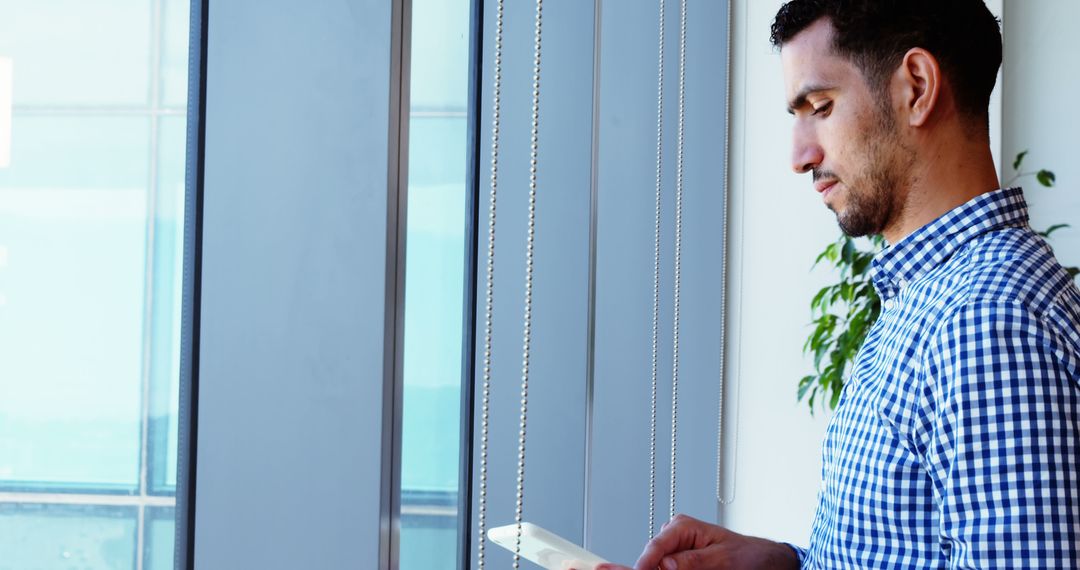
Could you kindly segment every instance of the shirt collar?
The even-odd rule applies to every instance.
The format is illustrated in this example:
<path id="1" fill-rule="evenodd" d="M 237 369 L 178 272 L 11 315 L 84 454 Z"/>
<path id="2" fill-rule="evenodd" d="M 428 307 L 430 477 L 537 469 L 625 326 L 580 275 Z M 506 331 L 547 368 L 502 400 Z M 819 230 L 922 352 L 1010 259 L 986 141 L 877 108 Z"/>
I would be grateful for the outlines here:
<path id="1" fill-rule="evenodd" d="M 1028 223 L 1028 210 L 1020 187 L 997 190 L 980 195 L 952 210 L 879 253 L 873 261 L 873 283 L 880 297 L 884 300 L 892 298 L 908 283 L 922 276 L 945 261 L 963 245 L 977 236 L 987 232 L 1008 227 L 1026 227 Z"/>

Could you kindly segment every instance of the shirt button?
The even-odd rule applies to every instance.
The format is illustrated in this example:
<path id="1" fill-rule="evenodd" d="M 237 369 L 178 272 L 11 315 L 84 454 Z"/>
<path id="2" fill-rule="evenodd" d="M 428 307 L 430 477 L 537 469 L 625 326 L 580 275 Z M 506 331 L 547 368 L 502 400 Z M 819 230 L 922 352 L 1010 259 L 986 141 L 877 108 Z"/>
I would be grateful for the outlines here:
<path id="1" fill-rule="evenodd" d="M 895 304 L 893 300 L 889 298 L 889 300 L 884 301 L 884 306 L 886 310 L 891 310 Z"/>

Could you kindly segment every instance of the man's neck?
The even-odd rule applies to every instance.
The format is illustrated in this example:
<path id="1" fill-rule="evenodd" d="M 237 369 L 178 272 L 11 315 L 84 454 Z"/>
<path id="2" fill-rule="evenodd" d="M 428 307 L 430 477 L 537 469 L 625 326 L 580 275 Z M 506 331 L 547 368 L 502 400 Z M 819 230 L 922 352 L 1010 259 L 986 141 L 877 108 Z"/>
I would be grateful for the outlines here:
<path id="1" fill-rule="evenodd" d="M 982 194 L 998 189 L 1000 184 L 987 138 L 944 141 L 925 147 L 916 160 L 907 191 L 902 200 L 899 214 L 894 222 L 882 232 L 887 242 L 893 244 L 959 206 Z"/>

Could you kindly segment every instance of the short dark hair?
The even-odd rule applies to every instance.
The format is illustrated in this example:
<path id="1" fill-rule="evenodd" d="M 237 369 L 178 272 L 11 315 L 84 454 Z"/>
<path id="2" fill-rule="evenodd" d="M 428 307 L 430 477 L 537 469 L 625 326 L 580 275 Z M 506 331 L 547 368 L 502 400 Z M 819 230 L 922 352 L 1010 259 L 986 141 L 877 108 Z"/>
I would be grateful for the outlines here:
<path id="1" fill-rule="evenodd" d="M 1002 42 L 999 22 L 982 0 L 791 0 L 780 8 L 771 27 L 771 43 L 778 48 L 819 19 L 828 18 L 834 29 L 834 49 L 838 55 L 849 57 L 861 70 L 872 88 L 883 89 L 909 49 L 920 46 L 934 55 L 953 88 L 956 104 L 961 114 L 984 122 L 987 117 L 990 97 L 1002 59 Z"/>

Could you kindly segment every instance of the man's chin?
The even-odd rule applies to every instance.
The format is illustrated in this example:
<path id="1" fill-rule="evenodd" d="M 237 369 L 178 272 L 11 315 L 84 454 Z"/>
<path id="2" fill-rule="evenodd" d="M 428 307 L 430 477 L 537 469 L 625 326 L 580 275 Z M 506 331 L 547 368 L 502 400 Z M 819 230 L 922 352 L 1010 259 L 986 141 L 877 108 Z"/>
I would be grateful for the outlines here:
<path id="1" fill-rule="evenodd" d="M 836 221 L 839 228 L 844 234 L 850 237 L 860 237 L 865 234 L 861 233 L 861 225 L 857 219 L 853 219 L 849 212 L 843 209 L 834 209 L 830 207 L 836 215 Z"/>
<path id="2" fill-rule="evenodd" d="M 869 226 L 871 225 L 861 221 L 852 220 L 841 215 L 837 215 L 837 221 L 839 228 L 846 236 L 854 238 L 863 237 L 881 232 Z"/>

